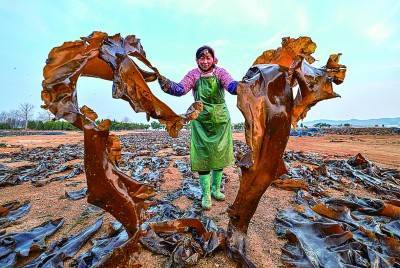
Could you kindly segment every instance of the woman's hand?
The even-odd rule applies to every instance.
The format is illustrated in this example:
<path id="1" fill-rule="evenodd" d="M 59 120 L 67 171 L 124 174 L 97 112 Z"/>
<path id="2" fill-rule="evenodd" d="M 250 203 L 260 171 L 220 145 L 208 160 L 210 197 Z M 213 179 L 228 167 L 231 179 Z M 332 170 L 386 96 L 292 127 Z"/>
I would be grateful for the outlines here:
<path id="1" fill-rule="evenodd" d="M 167 92 L 169 90 L 170 86 L 170 80 L 167 78 L 163 76 L 159 73 L 157 71 L 156 75 L 157 74 L 158 81 L 161 88 L 164 92 Z"/>
<path id="2" fill-rule="evenodd" d="M 158 82 L 161 88 L 164 92 L 167 92 L 169 88 L 170 81 L 165 76 L 161 75 L 157 68 L 156 67 L 152 67 L 152 69 L 156 75 L 158 80 Z"/>

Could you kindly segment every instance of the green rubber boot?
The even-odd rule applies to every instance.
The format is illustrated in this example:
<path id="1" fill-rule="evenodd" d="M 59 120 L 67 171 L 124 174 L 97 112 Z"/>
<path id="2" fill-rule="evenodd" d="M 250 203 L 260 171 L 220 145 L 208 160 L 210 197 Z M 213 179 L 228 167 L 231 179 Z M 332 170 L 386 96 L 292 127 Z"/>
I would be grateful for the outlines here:
<path id="1" fill-rule="evenodd" d="M 213 170 L 212 173 L 213 180 L 212 181 L 212 195 L 214 199 L 218 201 L 221 201 L 225 200 L 225 195 L 219 190 L 221 190 L 221 186 L 223 171 L 221 170 Z"/>
<path id="2" fill-rule="evenodd" d="M 210 174 L 205 174 L 207 175 L 199 175 L 201 188 L 202 188 L 202 207 L 207 210 L 211 208 L 212 204 L 211 200 L 210 185 Z"/>

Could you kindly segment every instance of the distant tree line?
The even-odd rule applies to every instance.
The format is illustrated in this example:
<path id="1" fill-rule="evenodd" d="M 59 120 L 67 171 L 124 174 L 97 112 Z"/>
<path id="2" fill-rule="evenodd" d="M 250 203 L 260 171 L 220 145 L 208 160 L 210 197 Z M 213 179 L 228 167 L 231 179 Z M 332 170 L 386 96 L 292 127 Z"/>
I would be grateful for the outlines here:
<path id="1" fill-rule="evenodd" d="M 236 131 L 243 131 L 245 127 L 244 122 L 239 122 L 241 123 L 236 123 L 232 124 L 232 129 Z"/>
<path id="2" fill-rule="evenodd" d="M 77 128 L 70 123 L 64 120 L 53 120 L 47 121 L 35 120 L 31 120 L 29 121 L 28 122 L 28 129 L 33 130 L 78 130 Z"/>
<path id="3" fill-rule="evenodd" d="M 33 115 L 33 110 L 34 108 L 32 104 L 26 103 L 24 103 L 19 105 L 18 109 L 8 111 L 8 112 L 2 111 L 4 112 L 0 112 L 0 129 L 13 129 L 22 128 L 27 129 L 28 122 L 29 120 Z"/>
<path id="4" fill-rule="evenodd" d="M 317 128 L 329 128 L 332 126 L 330 124 L 326 123 L 319 123 L 312 125 Z"/>
<path id="5" fill-rule="evenodd" d="M 111 123 L 110 130 L 130 130 L 145 129 L 149 129 L 150 127 L 150 125 L 145 123 L 141 123 L 123 122 L 119 122 L 115 120 L 114 119 Z"/>
<path id="6" fill-rule="evenodd" d="M 62 120 L 53 120 L 44 122 L 39 120 L 33 120 L 28 122 L 28 129 L 35 130 L 79 130 L 69 122 Z M 111 120 L 110 130 L 116 131 L 121 130 L 135 130 L 142 129 L 140 130 L 148 129 L 153 125 L 153 121 L 151 125 L 149 124 L 143 123 L 121 122 L 115 120 Z M 100 124 L 100 119 L 99 121 L 95 121 Z M 159 129 L 153 127 L 153 129 Z"/>
<path id="7" fill-rule="evenodd" d="M 55 120 L 53 114 L 48 111 L 42 110 L 33 120 L 34 112 L 34 106 L 28 103 L 24 103 L 19 105 L 18 109 L 14 110 L 0 112 L 0 130 L 22 129 L 39 130 L 79 130 L 69 122 L 62 119 L 60 120 Z M 149 128 L 156 129 L 162 129 L 165 127 L 157 121 L 152 121 L 150 124 L 146 123 L 139 123 L 129 122 L 129 118 L 125 117 L 122 122 L 113 119 L 111 122 L 110 130 L 126 130 L 149 129 Z M 99 123 L 100 119 L 96 122 Z"/>
<path id="8" fill-rule="evenodd" d="M 79 130 L 68 122 L 62 119 L 60 120 L 55 120 L 53 114 L 46 110 L 41 110 L 34 120 L 34 106 L 29 103 L 24 103 L 19 105 L 18 109 L 5 112 L 6 111 L 0 112 L 0 129 L 6 130 L 7 129 L 19 129 L 42 130 Z M 111 123 L 110 130 L 126 130 L 151 129 L 159 130 L 166 129 L 164 125 L 155 120 L 149 123 L 139 123 L 129 122 L 129 117 L 124 117 L 122 121 L 112 120 Z M 243 131 L 245 127 L 244 122 L 232 124 L 232 129 L 238 131 Z M 184 128 L 189 130 L 189 124 L 185 124 Z"/>
<path id="9" fill-rule="evenodd" d="M 78 130 L 78 129 L 69 122 L 62 120 L 52 120 L 48 121 L 34 120 L 30 120 L 27 125 L 27 129 L 32 130 Z M 140 123 L 119 122 L 114 119 L 111 123 L 110 130 L 131 130 L 144 129 L 148 129 L 152 126 L 150 124 Z M 0 122 L 0 129 L 6 130 L 9 129 L 22 129 L 24 123 L 18 120 L 18 124 L 12 124 Z M 160 127 L 152 129 L 158 129 L 162 127 Z"/>

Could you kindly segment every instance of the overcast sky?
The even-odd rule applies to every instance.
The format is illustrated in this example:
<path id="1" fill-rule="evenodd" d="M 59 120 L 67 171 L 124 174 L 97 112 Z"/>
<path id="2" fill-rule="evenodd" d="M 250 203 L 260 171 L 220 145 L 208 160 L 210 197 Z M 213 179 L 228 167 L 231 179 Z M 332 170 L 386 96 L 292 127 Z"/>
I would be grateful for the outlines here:
<path id="1" fill-rule="evenodd" d="M 1 60 L 0 71 L 1 83 L 0 112 L 16 108 L 20 102 L 34 103 L 36 114 L 40 111 L 40 96 L 43 66 L 50 50 L 66 41 L 76 40 L 97 30 L 109 33 L 134 34 L 139 37 L 150 61 L 166 77 L 178 81 L 191 69 L 195 67 L 194 55 L 197 48 L 204 44 L 213 46 L 219 59 L 219 65 L 229 71 L 235 79 L 240 80 L 256 57 L 265 50 L 279 47 L 282 37 L 310 36 L 317 45 L 315 66 L 323 66 L 331 53 L 343 52 L 341 63 L 348 66 L 347 76 L 343 84 L 335 87 L 335 91 L 343 97 L 321 102 L 310 111 L 306 120 L 394 117 L 400 116 L 400 1 L 272 1 L 206 0 L 202 1 L 176 0 L 154 1 L 150 0 L 102 1 L 11 1 L 1 0 L 0 11 L 0 56 Z M 111 99 L 111 81 L 81 77 L 78 82 L 79 105 L 86 104 L 97 112 L 101 118 L 122 119 L 127 116 L 133 121 L 145 122 L 145 114 L 135 114 L 125 101 Z M 150 83 L 153 93 L 179 113 L 183 113 L 193 100 L 192 93 L 180 98 L 168 96 L 159 89 L 158 83 Z M 227 100 L 233 122 L 242 122 L 243 118 L 236 106 L 236 98 L 227 94 Z"/>

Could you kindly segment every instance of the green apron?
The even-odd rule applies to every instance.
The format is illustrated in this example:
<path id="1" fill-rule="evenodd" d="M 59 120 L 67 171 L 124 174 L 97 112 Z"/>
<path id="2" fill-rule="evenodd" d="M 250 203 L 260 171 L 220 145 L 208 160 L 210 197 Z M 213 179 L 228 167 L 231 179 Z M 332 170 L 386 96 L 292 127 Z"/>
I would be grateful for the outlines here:
<path id="1" fill-rule="evenodd" d="M 224 97 L 224 90 L 221 88 L 219 80 L 214 76 L 209 77 L 202 77 L 196 82 L 194 94 L 195 100 L 203 102 L 204 108 L 196 120 L 191 121 L 191 144 L 190 151 L 191 167 L 192 171 L 207 171 L 221 169 L 234 163 L 232 134 L 230 118 Z"/>

